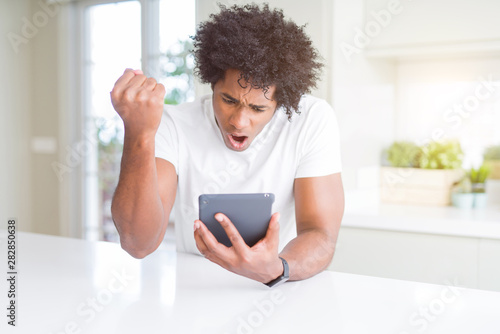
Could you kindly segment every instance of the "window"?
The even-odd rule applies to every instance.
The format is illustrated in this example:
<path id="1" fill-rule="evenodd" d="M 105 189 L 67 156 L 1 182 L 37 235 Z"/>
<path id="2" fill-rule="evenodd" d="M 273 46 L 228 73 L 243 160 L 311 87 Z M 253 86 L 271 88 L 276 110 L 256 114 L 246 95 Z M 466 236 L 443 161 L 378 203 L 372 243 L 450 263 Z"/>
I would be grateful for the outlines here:
<path id="1" fill-rule="evenodd" d="M 190 37 L 195 33 L 194 0 L 185 1 L 159 0 L 141 0 L 139 1 L 123 1 L 110 3 L 93 1 L 82 8 L 83 59 L 83 129 L 87 137 L 97 138 L 86 156 L 83 173 L 83 237 L 90 240 L 118 241 L 118 236 L 111 215 L 111 201 L 118 180 L 124 132 L 122 120 L 112 107 L 109 94 L 115 82 L 126 68 L 139 68 L 165 85 L 167 92 L 164 103 L 176 104 L 194 99 L 194 86 L 192 73 L 193 60 L 189 52 L 191 48 Z"/>

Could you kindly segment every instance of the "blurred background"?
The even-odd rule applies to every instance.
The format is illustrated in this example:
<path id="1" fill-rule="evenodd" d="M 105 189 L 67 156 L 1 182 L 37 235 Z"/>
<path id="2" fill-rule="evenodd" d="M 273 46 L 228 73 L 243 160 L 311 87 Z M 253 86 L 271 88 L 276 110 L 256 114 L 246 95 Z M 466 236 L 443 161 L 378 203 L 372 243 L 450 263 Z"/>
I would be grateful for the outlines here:
<path id="1" fill-rule="evenodd" d="M 323 1 L 269 0 L 270 7 L 282 8 L 286 16 L 304 26 L 324 60 L 325 66 L 320 83 L 312 94 L 327 100 L 335 109 L 340 126 L 346 205 L 346 212 L 331 270 L 443 284 L 447 280 L 467 287 L 500 290 L 500 84 L 500 2 L 493 0 L 341 0 Z M 196 25 L 218 10 L 217 2 L 229 5 L 247 3 L 239 0 L 141 0 L 121 1 L 91 0 L 0 0 L 0 60 L 4 73 L 0 86 L 0 182 L 0 218 L 16 217 L 22 231 L 114 242 L 119 241 L 110 214 L 111 199 L 118 179 L 124 127 L 111 105 L 109 95 L 115 81 L 127 67 L 141 69 L 167 86 L 166 104 L 179 104 L 211 91 L 193 78 L 193 59 L 189 52 Z"/>

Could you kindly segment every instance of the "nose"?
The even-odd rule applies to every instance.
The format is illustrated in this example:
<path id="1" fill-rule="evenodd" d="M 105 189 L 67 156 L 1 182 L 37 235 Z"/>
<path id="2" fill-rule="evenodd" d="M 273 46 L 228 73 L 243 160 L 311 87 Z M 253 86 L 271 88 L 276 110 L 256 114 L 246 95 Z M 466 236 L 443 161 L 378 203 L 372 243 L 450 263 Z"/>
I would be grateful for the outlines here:
<path id="1" fill-rule="evenodd" d="M 250 124 L 250 118 L 246 109 L 244 108 L 237 108 L 239 109 L 235 110 L 229 119 L 229 123 L 235 128 L 239 130 L 248 127 Z"/>

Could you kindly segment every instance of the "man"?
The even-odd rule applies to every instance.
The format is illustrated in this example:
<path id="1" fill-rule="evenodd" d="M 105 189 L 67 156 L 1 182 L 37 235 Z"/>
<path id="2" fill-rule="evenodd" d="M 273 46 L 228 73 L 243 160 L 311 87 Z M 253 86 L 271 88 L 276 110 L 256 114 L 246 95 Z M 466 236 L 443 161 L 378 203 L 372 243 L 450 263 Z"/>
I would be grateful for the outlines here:
<path id="1" fill-rule="evenodd" d="M 164 87 L 138 70 L 127 69 L 116 83 L 111 94 L 113 105 L 123 120 L 125 129 L 124 145 L 119 182 L 112 202 L 112 214 L 124 249 L 136 258 L 142 258 L 154 251 L 162 242 L 172 208 L 175 214 L 176 243 L 178 251 L 200 253 L 208 259 L 233 272 L 266 284 L 283 277 L 287 266 L 291 280 L 301 280 L 312 276 L 325 269 L 332 259 L 344 208 L 337 123 L 332 109 L 325 101 L 306 95 L 315 84 L 322 65 L 303 28 L 285 19 L 281 11 L 253 5 L 227 7 L 221 6 L 221 11 L 200 25 L 194 40 L 196 71 L 202 82 L 211 84 L 213 94 L 176 107 L 163 105 Z M 251 248 L 247 246 L 229 219 L 219 212 L 216 216 L 234 246 L 228 247 L 221 245 L 198 218 L 197 199 L 201 193 L 251 193 L 272 191 L 276 198 L 274 206 L 277 212 L 272 215 L 266 236 Z"/>

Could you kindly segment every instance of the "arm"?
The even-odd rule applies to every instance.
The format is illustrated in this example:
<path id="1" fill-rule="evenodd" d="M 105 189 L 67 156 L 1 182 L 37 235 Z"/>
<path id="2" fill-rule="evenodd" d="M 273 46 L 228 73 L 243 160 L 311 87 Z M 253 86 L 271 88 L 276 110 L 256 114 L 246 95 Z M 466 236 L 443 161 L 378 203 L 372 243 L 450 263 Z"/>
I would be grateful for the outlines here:
<path id="1" fill-rule="evenodd" d="M 295 179 L 294 189 L 297 232 L 297 237 L 288 243 L 279 256 L 286 258 L 290 268 L 290 280 L 301 280 L 312 276 L 327 268 L 332 259 L 344 210 L 344 194 L 340 172 L 332 175 L 320 177 L 299 178 Z"/>
<path id="2" fill-rule="evenodd" d="M 146 78 L 141 71 L 133 71 L 128 69 L 117 81 L 111 95 L 113 106 L 123 120 L 125 128 L 124 144 L 119 181 L 113 198 L 111 210 L 113 218 L 120 237 L 120 241 L 123 249 L 136 258 L 142 258 L 154 251 L 162 241 L 168 222 L 169 215 L 174 202 L 177 184 L 177 177 L 173 165 L 162 159 L 155 159 L 155 135 L 161 119 L 163 108 L 164 87 L 151 78 Z"/>

